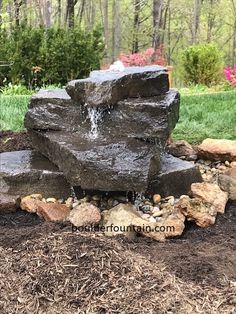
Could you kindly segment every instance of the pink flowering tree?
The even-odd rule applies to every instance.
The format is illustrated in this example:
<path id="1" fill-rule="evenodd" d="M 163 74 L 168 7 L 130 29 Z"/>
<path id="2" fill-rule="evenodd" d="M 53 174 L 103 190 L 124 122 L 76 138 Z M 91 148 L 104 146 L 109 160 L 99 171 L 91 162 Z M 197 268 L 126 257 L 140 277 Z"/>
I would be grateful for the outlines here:
<path id="1" fill-rule="evenodd" d="M 130 54 L 120 54 L 119 59 L 123 63 L 125 67 L 132 66 L 142 66 L 154 64 L 161 65 L 165 65 L 166 63 L 163 52 L 163 48 L 158 48 L 155 52 L 153 48 L 149 48 L 143 52 L 136 53 Z"/>
<path id="2" fill-rule="evenodd" d="M 230 85 L 236 86 L 236 67 L 225 67 L 224 70 L 224 74 L 226 79 Z"/>

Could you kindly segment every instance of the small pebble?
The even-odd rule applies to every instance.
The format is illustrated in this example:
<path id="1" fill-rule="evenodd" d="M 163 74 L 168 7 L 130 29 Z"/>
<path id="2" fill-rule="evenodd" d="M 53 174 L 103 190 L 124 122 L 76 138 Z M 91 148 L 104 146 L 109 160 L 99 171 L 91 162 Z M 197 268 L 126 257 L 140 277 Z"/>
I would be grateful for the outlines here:
<path id="1" fill-rule="evenodd" d="M 236 168 L 236 161 L 234 161 L 230 163 L 230 167 L 232 168 Z"/>
<path id="2" fill-rule="evenodd" d="M 225 161 L 225 164 L 228 168 L 230 166 L 230 162 L 229 161 Z"/>
<path id="3" fill-rule="evenodd" d="M 92 200 L 96 201 L 100 201 L 100 199 L 101 199 L 99 195 L 93 195 L 92 198 Z"/>
<path id="4" fill-rule="evenodd" d="M 150 223 L 155 223 L 156 221 L 157 220 L 153 217 L 150 217 L 149 220 Z"/>
<path id="5" fill-rule="evenodd" d="M 150 214 L 145 214 L 147 213 L 141 215 L 143 219 L 149 219 L 150 218 Z"/>
<path id="6" fill-rule="evenodd" d="M 157 194 L 154 194 L 153 196 L 153 200 L 154 204 L 158 204 L 161 200 L 161 195 Z"/>

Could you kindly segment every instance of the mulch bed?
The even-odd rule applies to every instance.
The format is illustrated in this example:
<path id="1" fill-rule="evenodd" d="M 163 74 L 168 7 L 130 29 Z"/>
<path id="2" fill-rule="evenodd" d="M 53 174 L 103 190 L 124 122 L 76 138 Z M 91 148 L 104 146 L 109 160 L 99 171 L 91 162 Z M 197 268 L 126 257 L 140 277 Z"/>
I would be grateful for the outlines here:
<path id="1" fill-rule="evenodd" d="M 206 229 L 197 228 L 194 224 L 189 224 L 184 234 L 179 238 L 160 243 L 141 237 L 133 241 L 121 237 L 113 238 L 106 237 L 98 233 L 72 233 L 71 226 L 67 223 L 47 223 L 40 220 L 38 216 L 21 211 L 12 214 L 0 215 L 0 313 L 7 314 L 29 313 L 44 314 L 62 314 L 86 313 L 90 314 L 121 313 L 127 314 L 136 313 L 170 314 L 181 313 L 200 313 L 205 314 L 234 313 L 236 302 L 236 203 L 230 202 L 227 207 L 225 215 L 219 215 L 216 225 Z M 30 144 L 26 132 L 15 134 L 8 132 L 0 132 L 1 151 L 25 149 L 30 149 Z M 5 138 L 13 138 L 4 144 Z"/>
<path id="2" fill-rule="evenodd" d="M 26 131 L 20 132 L 4 131 L 0 131 L 0 153 L 5 152 L 22 150 L 26 150 L 31 149 L 31 145 L 29 137 Z"/>
<path id="3" fill-rule="evenodd" d="M 189 225 L 183 237 L 160 243 L 141 237 L 131 242 L 122 237 L 111 238 L 95 233 L 72 233 L 71 226 L 65 223 L 57 224 L 43 222 L 36 216 L 20 211 L 13 215 L 1 216 L 0 221 L 0 296 L 0 313 L 47 313 L 51 314 L 62 313 L 168 313 L 233 313 L 236 303 L 236 260 L 235 256 L 236 242 L 236 203 L 229 205 L 225 215 L 219 216 L 216 225 L 206 229 L 202 229 Z"/>

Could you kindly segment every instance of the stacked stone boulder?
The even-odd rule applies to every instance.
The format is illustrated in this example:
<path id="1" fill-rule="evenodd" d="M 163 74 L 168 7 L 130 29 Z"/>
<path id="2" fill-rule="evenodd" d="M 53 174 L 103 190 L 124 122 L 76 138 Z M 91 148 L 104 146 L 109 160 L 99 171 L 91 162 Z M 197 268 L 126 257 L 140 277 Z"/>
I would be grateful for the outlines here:
<path id="1" fill-rule="evenodd" d="M 93 71 L 87 79 L 71 81 L 65 89 L 42 91 L 32 97 L 25 119 L 25 125 L 31 135 L 33 147 L 45 156 L 61 170 L 71 186 L 78 186 L 84 190 L 149 192 L 151 194 L 157 192 L 163 195 L 179 195 L 187 193 L 192 183 L 201 181 L 201 176 L 199 171 L 193 164 L 168 155 L 164 151 L 164 146 L 179 118 L 179 111 L 180 97 L 177 91 L 169 88 L 168 75 L 166 68 L 155 66 L 148 66 L 146 67 L 130 67 L 121 72 L 115 71 Z M 92 134 L 95 128 L 96 134 Z"/>

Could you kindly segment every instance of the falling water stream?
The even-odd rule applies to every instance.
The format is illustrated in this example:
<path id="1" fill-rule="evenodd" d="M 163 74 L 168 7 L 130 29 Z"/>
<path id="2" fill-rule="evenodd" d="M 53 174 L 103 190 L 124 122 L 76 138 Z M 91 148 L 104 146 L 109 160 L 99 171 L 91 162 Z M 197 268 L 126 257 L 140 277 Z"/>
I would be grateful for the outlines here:
<path id="1" fill-rule="evenodd" d="M 91 126 L 90 132 L 89 133 L 89 137 L 92 139 L 96 139 L 98 137 L 99 127 L 99 123 L 102 119 L 102 110 L 98 108 L 90 107 L 88 107 L 88 116 L 90 120 Z"/>

